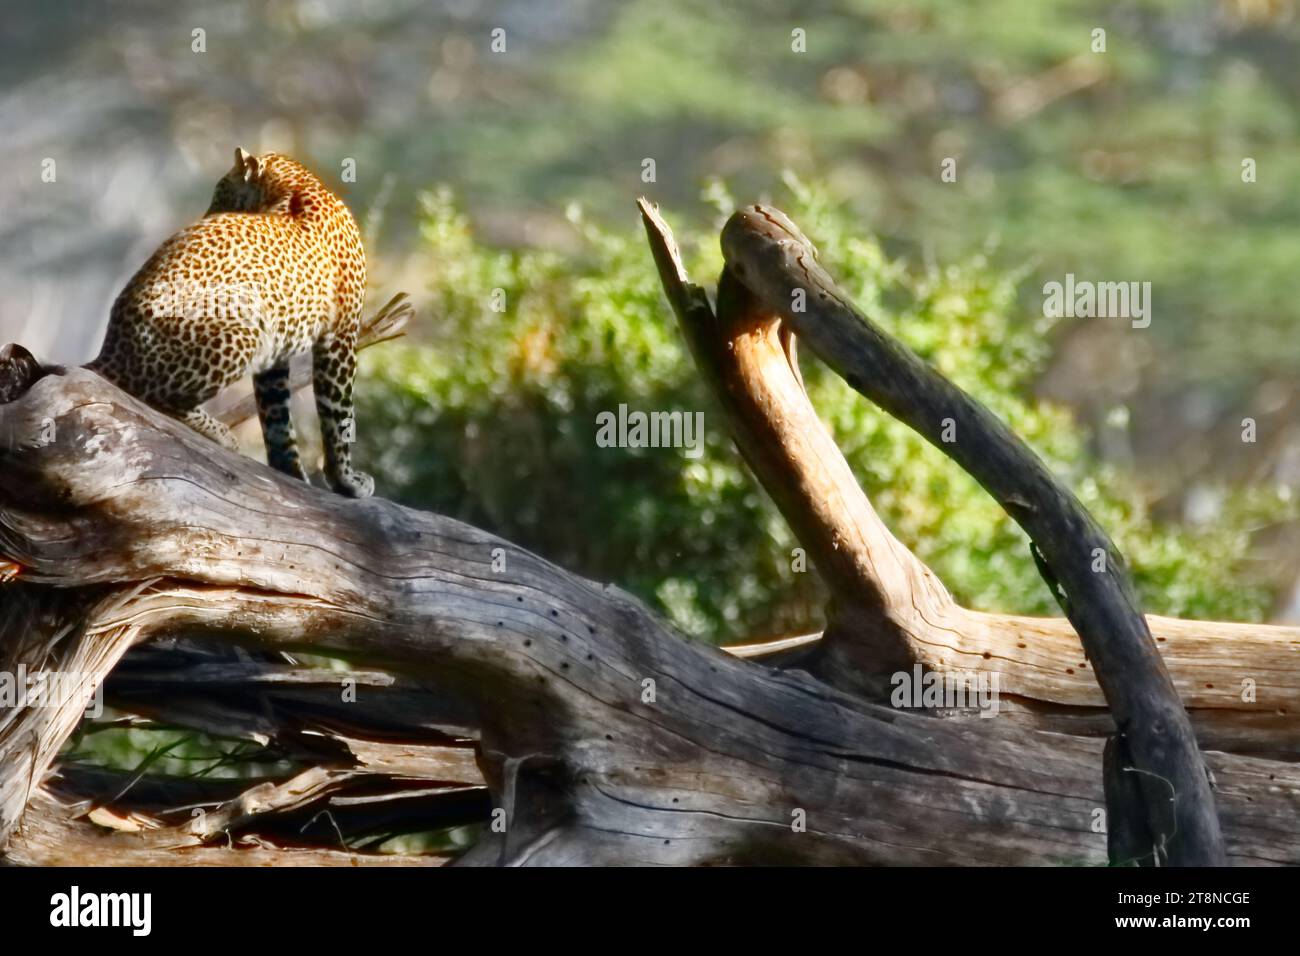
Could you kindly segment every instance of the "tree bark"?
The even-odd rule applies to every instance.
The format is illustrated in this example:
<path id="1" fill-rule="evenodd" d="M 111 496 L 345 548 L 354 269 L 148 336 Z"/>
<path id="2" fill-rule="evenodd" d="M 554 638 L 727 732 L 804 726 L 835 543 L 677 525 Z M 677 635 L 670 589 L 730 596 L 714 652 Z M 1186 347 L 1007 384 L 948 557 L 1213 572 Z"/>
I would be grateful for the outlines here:
<path id="1" fill-rule="evenodd" d="M 814 247 L 790 220 L 772 207 L 750 206 L 732 216 L 721 233 L 726 268 L 719 290 L 719 320 L 784 322 L 856 390 L 917 431 L 974 477 L 1028 533 L 1039 569 L 1082 641 L 1118 730 L 1124 736 L 1140 775 L 1149 829 L 1159 854 L 1180 865 L 1221 865 L 1225 856 L 1209 783 L 1191 723 L 1149 631 L 1121 554 L 1072 493 L 1057 481 L 1040 459 L 995 416 L 863 316 L 818 263 Z M 832 617 L 822 651 L 833 660 L 832 673 L 844 673 L 835 658 L 882 660 L 881 636 L 871 623 L 880 619 L 881 600 L 872 597 L 864 615 L 854 608 L 843 617 Z M 907 642 L 896 634 L 887 667 L 906 660 Z M 945 593 L 930 588 L 920 595 L 921 606 L 950 604 Z M 900 562 L 900 573 L 918 585 L 898 591 L 921 591 L 919 570 Z"/>

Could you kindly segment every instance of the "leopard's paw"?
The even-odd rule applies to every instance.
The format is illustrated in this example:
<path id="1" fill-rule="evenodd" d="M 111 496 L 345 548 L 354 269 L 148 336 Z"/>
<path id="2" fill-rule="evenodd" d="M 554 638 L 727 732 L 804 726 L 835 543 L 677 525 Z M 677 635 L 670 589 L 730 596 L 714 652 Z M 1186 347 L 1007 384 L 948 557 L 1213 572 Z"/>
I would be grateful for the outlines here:
<path id="1" fill-rule="evenodd" d="M 330 478 L 330 485 L 334 491 L 344 496 L 358 499 L 370 497 L 374 492 L 374 479 L 366 473 L 356 470 L 349 470 L 344 473 Z"/>

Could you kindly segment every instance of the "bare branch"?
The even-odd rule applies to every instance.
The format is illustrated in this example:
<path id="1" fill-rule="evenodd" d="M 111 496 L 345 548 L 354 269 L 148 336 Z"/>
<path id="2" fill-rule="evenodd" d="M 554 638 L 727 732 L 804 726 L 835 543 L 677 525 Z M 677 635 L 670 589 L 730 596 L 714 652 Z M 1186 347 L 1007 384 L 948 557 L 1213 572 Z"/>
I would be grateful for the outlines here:
<path id="1" fill-rule="evenodd" d="M 859 392 L 925 437 L 975 478 L 1030 535 L 1040 568 L 1081 638 L 1120 733 L 1124 735 L 1143 780 L 1151 832 L 1175 864 L 1222 864 L 1223 842 L 1206 773 L 1189 720 L 1148 629 L 1119 550 L 1070 491 L 1061 485 L 1037 456 L 993 414 L 864 317 L 818 263 L 812 245 L 783 213 L 770 207 L 751 206 L 733 215 L 722 231 L 722 244 L 728 272 L 755 296 L 763 308 L 789 324 L 816 354 Z M 862 640 L 846 628 L 828 635 L 828 639 Z M 1171 813 L 1170 786 L 1175 794 Z"/>

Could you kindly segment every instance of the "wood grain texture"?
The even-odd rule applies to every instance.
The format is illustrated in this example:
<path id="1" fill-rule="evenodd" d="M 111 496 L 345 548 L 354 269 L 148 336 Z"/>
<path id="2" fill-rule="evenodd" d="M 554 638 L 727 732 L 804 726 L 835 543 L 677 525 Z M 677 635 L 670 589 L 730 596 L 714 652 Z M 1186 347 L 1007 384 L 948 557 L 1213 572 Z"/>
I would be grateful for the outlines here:
<path id="1" fill-rule="evenodd" d="M 1177 865 L 1220 865 L 1224 860 L 1222 839 L 1209 782 L 1191 723 L 1145 622 L 1122 555 L 1077 499 L 1002 421 L 860 313 L 817 260 L 814 247 L 784 214 L 770 206 L 749 206 L 731 216 L 720 237 L 727 266 L 719 285 L 718 318 L 725 328 L 739 321 L 784 323 L 855 390 L 918 432 L 975 478 L 1028 533 L 1041 571 L 1083 643 L 1111 713 L 1140 770 L 1148 820 L 1158 853 Z M 819 653 L 825 660 L 819 674 L 853 674 L 844 664 L 855 660 L 895 668 L 907 642 L 895 638 L 891 655 L 880 646 L 881 600 L 867 592 L 865 614 L 838 592 Z M 898 572 L 913 579 L 910 589 L 921 617 L 952 604 L 914 567 L 897 558 Z M 883 529 L 877 529 L 856 548 L 862 552 L 881 537 Z M 890 573 L 889 565 L 872 559 L 872 577 Z M 802 506 L 786 507 L 787 519 Z M 787 470 L 807 471 L 799 461 Z"/>
<path id="2" fill-rule="evenodd" d="M 494 805 L 507 811 L 508 832 L 484 839 L 465 863 L 1101 863 L 1106 859 L 1105 835 L 1092 829 L 1101 801 L 1101 741 L 1043 733 L 996 720 L 938 719 L 874 704 L 796 671 L 779 671 L 681 638 L 622 590 L 584 580 L 479 529 L 379 499 L 354 502 L 303 485 L 222 449 L 133 400 L 90 372 L 76 370 L 43 378 L 17 401 L 0 407 L 0 425 L 20 429 L 53 415 L 60 437 L 49 445 L 0 452 L 0 553 L 21 565 L 20 585 L 79 609 L 82 624 L 50 633 L 38 613 L 0 643 L 5 666 L 34 647 L 106 670 L 126 646 L 167 636 L 238 642 L 252 648 L 336 650 L 365 665 L 411 676 L 470 715 L 481 731 L 479 763 Z M 1288 765 L 1212 754 L 1230 861 L 1258 864 L 1300 861 L 1300 836 L 1293 831 L 1300 779 Z M 10 832 L 29 794 L 17 779 L 42 776 L 71 726 L 27 709 L 0 728 L 0 811 Z M 492 550 L 506 549 L 506 571 L 492 571 Z M 35 761 L 21 762 L 39 728 Z"/>

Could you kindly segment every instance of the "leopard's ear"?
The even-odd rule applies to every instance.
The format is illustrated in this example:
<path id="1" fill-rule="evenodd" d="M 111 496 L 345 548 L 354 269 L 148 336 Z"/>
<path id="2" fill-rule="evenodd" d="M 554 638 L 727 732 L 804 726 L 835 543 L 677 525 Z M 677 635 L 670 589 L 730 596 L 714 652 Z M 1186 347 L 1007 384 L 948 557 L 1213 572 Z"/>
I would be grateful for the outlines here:
<path id="1" fill-rule="evenodd" d="M 245 181 L 254 181 L 260 177 L 261 171 L 261 162 L 258 157 L 248 152 L 241 147 L 237 147 L 235 153 L 235 172 L 241 172 Z"/>

